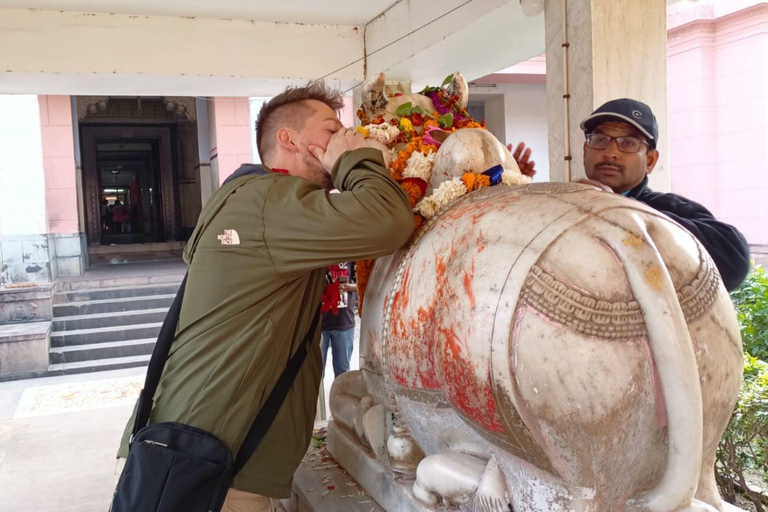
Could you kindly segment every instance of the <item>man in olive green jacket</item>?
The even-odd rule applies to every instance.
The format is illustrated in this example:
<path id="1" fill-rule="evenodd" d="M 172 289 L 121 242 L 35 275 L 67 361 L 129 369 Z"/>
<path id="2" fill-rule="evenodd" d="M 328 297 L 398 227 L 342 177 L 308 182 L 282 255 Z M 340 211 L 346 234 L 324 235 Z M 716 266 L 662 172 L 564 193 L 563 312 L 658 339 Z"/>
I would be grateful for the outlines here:
<path id="1" fill-rule="evenodd" d="M 236 454 L 254 418 L 310 326 L 323 294 L 325 269 L 330 265 L 351 260 L 380 257 L 404 246 L 415 228 L 408 198 L 385 169 L 381 152 L 368 147 L 360 134 L 342 127 L 337 115 L 342 99 L 319 82 L 306 87 L 289 89 L 263 106 L 257 122 L 257 143 L 264 167 L 244 166 L 208 200 L 183 255 L 189 266 L 187 286 L 175 339 L 162 376 L 150 422 L 176 421 L 206 430 L 220 439 Z M 254 511 L 269 510 L 270 498 L 289 498 L 293 475 L 310 443 L 322 370 L 318 327 L 309 353 L 283 405 L 261 445 L 235 479 L 223 510 Z M 131 417 L 118 456 L 126 458 Z M 328 193 L 333 187 L 341 193 Z"/>

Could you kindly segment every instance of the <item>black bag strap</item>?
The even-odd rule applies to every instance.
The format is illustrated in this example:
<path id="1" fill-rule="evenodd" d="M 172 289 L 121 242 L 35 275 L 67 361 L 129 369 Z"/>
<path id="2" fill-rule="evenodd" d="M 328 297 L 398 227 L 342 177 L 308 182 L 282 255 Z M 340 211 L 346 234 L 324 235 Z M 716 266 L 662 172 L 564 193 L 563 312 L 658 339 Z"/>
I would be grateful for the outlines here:
<path id="1" fill-rule="evenodd" d="M 318 307 L 306 335 L 293 355 L 255 419 L 235 459 L 233 475 L 238 473 L 255 451 L 266 434 L 280 409 L 306 357 L 320 318 L 320 307 Z M 175 336 L 186 286 L 187 276 L 186 274 L 165 318 L 150 360 L 144 386 L 140 394 L 133 429 L 133 437 L 148 424 L 156 391 Z"/>
<path id="2" fill-rule="evenodd" d="M 146 426 L 149 420 L 154 401 L 153 400 L 156 391 L 175 336 L 175 332 L 177 327 L 187 280 L 187 274 L 185 274 L 179 289 L 166 315 L 151 356 L 143 388 L 140 394 L 133 429 L 133 436 Z"/>
<path id="3" fill-rule="evenodd" d="M 309 351 L 309 346 L 319 322 L 320 316 L 320 307 L 318 307 L 308 330 L 300 345 L 289 361 L 286 367 L 275 386 L 258 413 L 235 459 L 233 466 L 233 474 L 237 474 L 247 462 L 256 450 L 266 434 L 279 411 Z"/>

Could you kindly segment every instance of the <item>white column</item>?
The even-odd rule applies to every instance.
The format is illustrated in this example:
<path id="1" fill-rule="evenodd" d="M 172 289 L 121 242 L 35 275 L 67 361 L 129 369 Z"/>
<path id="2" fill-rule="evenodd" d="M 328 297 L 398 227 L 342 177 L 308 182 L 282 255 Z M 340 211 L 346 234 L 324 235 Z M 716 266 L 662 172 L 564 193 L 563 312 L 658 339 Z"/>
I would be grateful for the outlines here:
<path id="1" fill-rule="evenodd" d="M 47 223 L 40 112 L 38 97 L 34 95 L 0 95 L 0 236 L 42 234 L 47 233 Z"/>
<path id="2" fill-rule="evenodd" d="M 0 261 L 2 265 L 2 284 L 25 282 L 49 282 L 51 278 L 47 233 L 47 219 L 40 109 L 37 95 L 0 95 Z"/>
<path id="3" fill-rule="evenodd" d="M 564 181 L 566 177 L 566 141 L 570 142 L 571 164 L 571 180 L 584 178 L 583 155 L 584 134 L 579 127 L 580 122 L 602 103 L 615 98 L 627 97 L 642 101 L 650 106 L 658 120 L 660 160 L 650 177 L 651 188 L 660 191 L 670 190 L 666 66 L 666 0 L 546 0 L 546 40 L 550 178 L 554 181 Z M 570 94 L 568 113 L 568 133 L 566 137 L 566 111 L 563 100 L 565 77 L 563 61 L 563 5 L 567 6 L 568 89 Z"/>

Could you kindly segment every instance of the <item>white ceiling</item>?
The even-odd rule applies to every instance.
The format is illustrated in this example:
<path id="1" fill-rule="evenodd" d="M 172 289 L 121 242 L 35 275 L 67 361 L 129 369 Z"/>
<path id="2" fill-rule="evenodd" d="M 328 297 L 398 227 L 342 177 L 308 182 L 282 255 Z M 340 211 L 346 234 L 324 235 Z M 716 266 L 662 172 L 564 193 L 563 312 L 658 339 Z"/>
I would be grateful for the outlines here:
<path id="1" fill-rule="evenodd" d="M 222 0 L 215 1 L 207 0 L 0 0 L 0 8 L 9 8 L 128 14 L 137 15 L 177 16 L 251 20 L 295 23 L 348 25 L 363 26 L 395 4 L 398 0 Z"/>

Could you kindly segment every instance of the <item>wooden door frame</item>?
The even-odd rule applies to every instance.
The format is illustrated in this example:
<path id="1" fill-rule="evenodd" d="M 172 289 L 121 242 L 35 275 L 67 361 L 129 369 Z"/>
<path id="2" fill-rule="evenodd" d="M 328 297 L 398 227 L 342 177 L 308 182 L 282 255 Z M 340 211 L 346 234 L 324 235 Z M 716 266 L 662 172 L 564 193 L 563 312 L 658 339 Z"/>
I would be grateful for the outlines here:
<path id="1" fill-rule="evenodd" d="M 174 179 L 172 147 L 173 149 L 172 130 L 171 126 L 161 126 L 153 127 L 124 125 L 120 126 L 90 125 L 80 125 L 83 166 L 82 170 L 84 193 L 86 234 L 89 246 L 101 245 L 101 205 L 100 177 L 98 173 L 96 144 L 99 139 L 150 139 L 157 140 L 160 165 L 159 171 L 163 222 L 163 241 L 175 241 L 177 236 L 176 197 Z"/>

